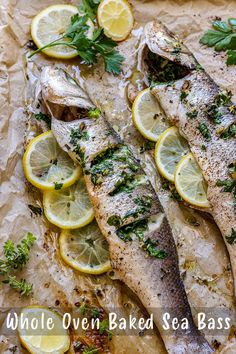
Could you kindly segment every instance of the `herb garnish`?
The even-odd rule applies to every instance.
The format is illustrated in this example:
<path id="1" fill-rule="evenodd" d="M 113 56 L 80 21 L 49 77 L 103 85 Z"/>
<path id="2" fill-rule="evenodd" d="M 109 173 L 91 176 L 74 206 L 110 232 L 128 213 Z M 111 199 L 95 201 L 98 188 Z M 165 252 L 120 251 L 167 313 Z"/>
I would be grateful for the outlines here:
<path id="1" fill-rule="evenodd" d="M 182 90 L 180 95 L 180 99 L 181 101 L 185 101 L 186 97 L 188 96 L 188 92 L 184 90 Z"/>
<path id="2" fill-rule="evenodd" d="M 145 213 L 150 209 L 152 205 L 152 201 L 153 201 L 151 196 L 144 196 L 140 197 L 136 197 L 133 202 L 139 206 L 133 210 L 128 211 L 123 218 L 126 219 L 130 217 L 136 218 L 140 215 L 144 214 Z"/>
<path id="3" fill-rule="evenodd" d="M 88 117 L 93 118 L 99 118 L 99 117 L 101 114 L 101 110 L 98 108 L 93 108 L 92 110 L 92 108 L 88 110 Z"/>
<path id="4" fill-rule="evenodd" d="M 232 124 L 220 135 L 223 139 L 227 140 L 231 138 L 236 136 L 236 124 Z"/>
<path id="5" fill-rule="evenodd" d="M 89 135 L 88 134 L 85 130 L 85 124 L 83 123 L 81 123 L 78 129 L 72 129 L 70 135 L 70 143 L 75 146 L 78 142 L 79 140 L 83 140 L 87 141 L 89 139 Z"/>
<path id="6" fill-rule="evenodd" d="M 132 233 L 136 235 L 139 238 L 143 238 L 144 234 L 144 233 L 148 228 L 148 220 L 146 219 L 141 219 L 143 220 L 139 220 L 132 223 L 124 226 L 117 230 L 117 234 L 122 240 L 126 242 L 128 241 L 132 241 L 131 235 Z"/>
<path id="7" fill-rule="evenodd" d="M 210 141 L 211 139 L 211 135 L 207 126 L 205 123 L 200 123 L 198 127 L 199 130 L 202 135 L 205 139 L 206 141 Z"/>
<path id="8" fill-rule="evenodd" d="M 216 51 L 227 51 L 228 57 L 226 63 L 228 65 L 232 65 L 236 64 L 236 50 L 235 52 L 236 46 L 236 18 L 229 18 L 227 22 L 219 21 L 213 21 L 212 24 L 213 29 L 208 30 L 200 39 L 200 43 L 208 46 L 209 47 L 214 47 Z"/>
<path id="9" fill-rule="evenodd" d="M 160 250 L 155 247 L 157 247 L 157 243 L 153 241 L 149 238 L 146 240 L 145 240 L 142 248 L 146 251 L 147 251 L 149 255 L 156 258 L 163 259 L 167 256 L 167 254 L 164 250 Z"/>
<path id="10" fill-rule="evenodd" d="M 230 178 L 231 179 L 222 180 L 218 180 L 216 184 L 217 186 L 221 186 L 224 187 L 220 190 L 223 192 L 233 193 L 234 198 L 236 199 L 236 181 L 235 177 L 236 169 L 236 161 L 228 166 L 228 171 Z"/>
<path id="11" fill-rule="evenodd" d="M 51 117 L 48 115 L 41 112 L 38 113 L 34 115 L 36 119 L 36 120 L 40 121 L 44 121 L 48 126 L 50 130 L 51 128 Z"/>
<path id="12" fill-rule="evenodd" d="M 32 233 L 27 233 L 26 237 L 15 247 L 14 243 L 10 240 L 5 242 L 4 246 L 4 250 L 5 260 L 0 259 L 0 275 L 8 275 L 7 279 L 3 280 L 2 282 L 7 284 L 11 287 L 19 291 L 23 295 L 28 296 L 32 291 L 32 285 L 27 283 L 24 279 L 18 280 L 17 281 L 16 276 L 10 274 L 9 275 L 10 271 L 21 270 L 28 261 L 29 259 L 29 252 L 34 243 L 36 239 Z"/>
<path id="13" fill-rule="evenodd" d="M 109 329 L 109 321 L 105 319 L 105 320 L 102 321 L 99 326 L 99 333 L 102 335 L 106 333 L 108 335 L 108 339 L 111 340 L 113 335 L 112 331 L 110 330 Z"/>
<path id="14" fill-rule="evenodd" d="M 192 110 L 194 111 L 187 112 L 186 115 L 191 119 L 192 119 L 196 118 L 198 114 L 197 110 Z"/>
<path id="15" fill-rule="evenodd" d="M 54 188 L 55 190 L 59 190 L 63 187 L 63 183 L 54 182 Z"/>
<path id="16" fill-rule="evenodd" d="M 232 229 L 231 235 L 230 236 L 226 236 L 226 240 L 230 245 L 231 243 L 231 245 L 235 243 L 236 239 L 236 230 Z"/>
<path id="17" fill-rule="evenodd" d="M 140 153 L 144 153 L 145 151 L 149 151 L 154 149 L 155 147 L 155 145 L 156 143 L 152 141 L 147 140 L 147 141 L 144 142 L 140 149 Z"/>
<path id="18" fill-rule="evenodd" d="M 115 74 L 119 74 L 121 71 L 121 66 L 125 58 L 114 49 L 117 45 L 117 43 L 111 39 L 105 36 L 102 28 L 98 28 L 94 30 L 92 39 L 88 39 L 87 32 L 89 28 L 87 24 L 89 17 L 93 17 L 95 6 L 92 10 L 92 4 L 97 5 L 97 2 L 85 0 L 87 1 L 83 1 L 83 5 L 84 17 L 77 14 L 71 17 L 71 21 L 64 35 L 63 35 L 54 41 L 38 49 L 31 54 L 29 58 L 47 48 L 62 45 L 67 46 L 77 51 L 82 60 L 82 62 L 88 65 L 97 63 L 98 57 L 102 57 L 104 61 L 106 71 Z"/>
<path id="19" fill-rule="evenodd" d="M 28 204 L 29 209 L 37 216 L 39 215 L 40 216 L 42 215 L 43 211 L 41 207 L 38 207 L 31 204 Z"/>

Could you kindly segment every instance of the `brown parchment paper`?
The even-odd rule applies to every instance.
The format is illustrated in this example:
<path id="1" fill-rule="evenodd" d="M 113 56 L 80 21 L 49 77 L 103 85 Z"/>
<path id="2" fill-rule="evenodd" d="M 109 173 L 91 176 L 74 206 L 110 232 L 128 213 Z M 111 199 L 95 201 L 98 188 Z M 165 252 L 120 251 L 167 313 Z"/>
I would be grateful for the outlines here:
<path id="1" fill-rule="evenodd" d="M 66 310 L 86 298 L 97 304 L 109 309 L 112 305 L 121 303 L 121 313 L 128 314 L 122 306 L 123 302 L 129 302 L 134 310 L 142 312 L 140 304 L 129 295 L 126 288 L 119 282 L 106 275 L 99 277 L 85 276 L 75 272 L 64 265 L 58 254 L 57 242 L 58 230 L 51 228 L 43 218 L 33 215 L 27 204 L 41 205 L 41 198 L 39 193 L 26 183 L 23 173 L 21 161 L 24 149 L 26 123 L 28 119 L 29 92 L 27 90 L 26 65 L 24 56 L 26 43 L 30 39 L 29 28 L 32 17 L 43 8 L 56 3 L 77 3 L 68 1 L 54 1 L 0 0 L 0 148 L 0 246 L 1 254 L 3 243 L 9 238 L 17 242 L 29 231 L 34 233 L 37 239 L 26 268 L 20 275 L 33 284 L 34 288 L 33 296 L 28 298 L 20 297 L 14 290 L 10 290 L 7 285 L 0 285 L 0 303 L 1 311 L 0 324 L 3 324 L 8 307 L 18 307 L 34 304 L 57 307 Z M 216 16 L 226 19 L 236 15 L 236 1 L 221 0 L 217 1 L 138 1 L 132 0 L 132 4 L 135 18 L 141 25 L 154 18 L 158 18 L 182 38 L 201 64 L 221 87 L 230 89 L 236 94 L 235 81 L 236 67 L 225 67 L 225 55 L 221 53 L 215 54 L 212 49 L 200 47 L 199 37 L 209 26 L 211 19 Z M 198 234 L 186 226 L 186 232 L 189 236 L 188 240 L 184 239 L 183 246 L 178 248 L 180 258 L 181 272 L 185 271 L 186 252 L 196 258 L 199 269 L 211 268 L 209 279 L 210 283 L 215 269 L 219 280 L 215 289 L 201 284 L 189 274 L 184 281 L 191 305 L 206 306 L 218 302 L 233 311 L 232 298 L 232 285 L 227 254 L 219 234 L 213 224 L 212 228 L 202 217 L 203 232 L 200 240 Z M 161 340 L 157 334 L 147 338 L 127 336 L 124 341 L 115 336 L 110 347 L 111 353 L 166 353 Z M 14 349 L 17 354 L 26 352 L 20 345 L 16 336 L 0 336 L 0 353 L 10 353 Z M 233 338 L 230 333 L 221 340 L 220 352 L 229 354 L 236 352 Z M 176 211 L 172 221 L 177 230 L 182 228 L 183 213 L 177 207 L 175 202 L 168 206 Z M 100 288 L 104 289 L 104 299 L 101 304 L 94 293 Z M 41 63 L 55 62 L 41 57 Z M 37 86 L 37 80 L 31 77 L 31 81 Z M 207 303 L 208 298 L 213 301 Z M 74 352 L 71 346 L 70 353 Z"/>

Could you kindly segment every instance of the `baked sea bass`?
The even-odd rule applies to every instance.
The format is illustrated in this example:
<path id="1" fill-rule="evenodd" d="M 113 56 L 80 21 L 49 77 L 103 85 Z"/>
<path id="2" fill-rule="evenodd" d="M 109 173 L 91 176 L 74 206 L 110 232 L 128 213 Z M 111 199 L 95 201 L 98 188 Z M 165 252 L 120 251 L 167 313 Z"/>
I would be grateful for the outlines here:
<path id="1" fill-rule="evenodd" d="M 235 205 L 236 189 L 236 107 L 231 101 L 231 92 L 221 90 L 197 62 L 187 48 L 164 26 L 159 21 L 149 23 L 145 26 L 139 53 L 139 68 L 144 73 L 145 81 L 151 88 L 151 92 L 156 97 L 170 122 L 178 127 L 181 135 L 188 141 L 191 151 L 200 167 L 208 186 L 207 198 L 210 204 L 210 210 L 224 238 L 230 257 L 234 281 L 236 285 L 236 209 Z"/>
<path id="2" fill-rule="evenodd" d="M 119 137 L 92 103 L 86 93 L 63 70 L 45 67 L 42 72 L 41 79 L 43 99 L 52 115 L 52 130 L 60 146 L 71 155 L 74 160 L 80 163 L 83 169 L 87 188 L 93 204 L 97 222 L 109 245 L 110 256 L 113 268 L 119 276 L 140 299 L 147 310 L 153 314 L 154 321 L 161 334 L 168 352 L 172 354 L 211 353 L 213 352 L 206 340 L 200 334 L 195 326 L 178 268 L 178 258 L 172 232 L 157 195 L 141 167 L 128 146 L 123 143 Z M 163 327 L 163 316 L 166 311 L 172 318 L 176 317 L 180 320 L 186 318 L 189 324 L 187 329 L 165 331 Z"/>

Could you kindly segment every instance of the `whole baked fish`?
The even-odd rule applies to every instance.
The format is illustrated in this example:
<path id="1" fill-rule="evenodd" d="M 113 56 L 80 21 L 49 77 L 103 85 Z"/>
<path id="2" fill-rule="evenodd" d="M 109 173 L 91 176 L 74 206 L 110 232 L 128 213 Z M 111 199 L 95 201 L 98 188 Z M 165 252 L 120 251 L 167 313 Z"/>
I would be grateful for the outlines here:
<path id="1" fill-rule="evenodd" d="M 178 259 L 175 245 L 169 224 L 156 194 L 139 163 L 134 157 L 128 146 L 124 144 L 102 115 L 98 113 L 90 100 L 79 86 L 63 70 L 44 67 L 41 78 L 43 98 L 54 118 L 52 122 L 52 129 L 58 142 L 83 168 L 86 183 L 94 208 L 97 221 L 102 232 L 108 241 L 112 266 L 118 273 L 120 277 L 140 299 L 148 311 L 153 314 L 154 321 L 160 332 L 168 352 L 173 354 L 186 353 L 213 353 L 207 341 L 199 333 L 193 321 L 190 309 L 178 269 Z M 165 331 L 163 327 L 163 316 L 167 311 L 172 319 L 176 316 L 179 320 L 186 318 L 188 322 L 188 328 L 175 330 Z M 68 123 L 59 119 L 73 120 Z M 67 105 L 67 99 L 71 106 Z"/>
<path id="2" fill-rule="evenodd" d="M 169 121 L 178 127 L 181 135 L 187 139 L 192 153 L 196 159 L 208 184 L 207 197 L 210 203 L 212 214 L 224 238 L 230 257 L 234 281 L 236 285 L 236 219 L 235 206 L 236 184 L 235 180 L 236 162 L 236 106 L 231 103 L 231 93 L 227 91 L 223 92 L 202 68 L 189 51 L 168 29 L 159 22 L 149 22 L 145 27 L 139 54 L 139 68 L 144 74 L 146 83 L 151 86 L 153 93 L 164 110 Z"/>

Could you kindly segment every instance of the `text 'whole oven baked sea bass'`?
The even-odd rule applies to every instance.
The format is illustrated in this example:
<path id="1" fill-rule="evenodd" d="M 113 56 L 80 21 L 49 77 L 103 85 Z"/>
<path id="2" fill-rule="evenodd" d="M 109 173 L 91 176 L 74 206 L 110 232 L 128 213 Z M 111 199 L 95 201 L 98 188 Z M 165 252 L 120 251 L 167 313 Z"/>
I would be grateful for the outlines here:
<path id="1" fill-rule="evenodd" d="M 154 320 L 163 338 L 166 347 L 169 353 L 177 354 L 184 353 L 211 353 L 212 350 L 206 340 L 199 333 L 193 321 L 190 308 L 179 272 L 177 254 L 172 232 L 157 195 L 140 165 L 139 161 L 135 159 L 130 149 L 109 125 L 104 117 L 100 115 L 96 118 L 87 118 L 86 112 L 95 108 L 85 91 L 69 76 L 63 70 L 45 67 L 42 72 L 41 79 L 43 99 L 52 115 L 52 130 L 60 146 L 71 155 L 73 159 L 81 164 L 89 194 L 94 207 L 96 219 L 101 230 L 108 242 L 112 265 L 121 278 L 140 299 L 148 311 L 153 314 Z M 167 334 L 163 328 L 162 319 L 164 312 L 169 312 L 172 317 L 187 318 L 189 322 L 189 329 L 170 330 Z"/>

